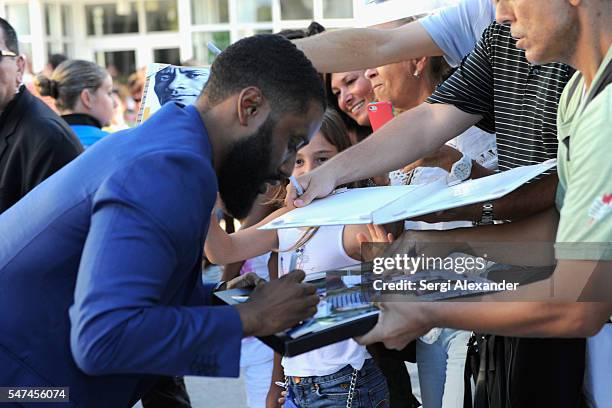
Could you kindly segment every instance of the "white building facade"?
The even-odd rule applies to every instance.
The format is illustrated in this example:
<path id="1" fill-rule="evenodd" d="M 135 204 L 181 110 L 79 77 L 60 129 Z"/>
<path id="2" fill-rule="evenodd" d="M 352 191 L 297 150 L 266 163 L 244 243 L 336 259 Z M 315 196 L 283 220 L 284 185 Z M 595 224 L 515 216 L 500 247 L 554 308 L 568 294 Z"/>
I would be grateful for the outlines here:
<path id="1" fill-rule="evenodd" d="M 222 49 L 241 38 L 258 33 L 271 33 L 287 28 L 305 28 L 315 19 L 327 28 L 354 27 L 354 2 L 364 0 L 74 0 L 70 1 L 54 0 L 0 0 L 0 16 L 8 20 L 15 28 L 18 33 L 23 53 L 27 54 L 32 63 L 32 71 L 37 72 L 43 68 L 49 55 L 53 53 L 64 53 L 70 58 L 93 60 L 103 66 L 114 65 L 122 77 L 151 62 L 178 63 L 190 59 L 195 59 L 203 63 L 209 63 L 212 57 L 207 48 L 207 42 L 212 41 Z"/>

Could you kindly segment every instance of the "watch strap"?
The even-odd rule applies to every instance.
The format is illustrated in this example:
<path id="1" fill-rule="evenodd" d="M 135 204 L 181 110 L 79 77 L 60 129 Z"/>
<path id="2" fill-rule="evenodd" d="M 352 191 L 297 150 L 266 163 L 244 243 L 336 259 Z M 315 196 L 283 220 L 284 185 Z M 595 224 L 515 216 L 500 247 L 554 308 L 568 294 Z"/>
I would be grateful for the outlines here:
<path id="1" fill-rule="evenodd" d="M 494 223 L 493 207 L 493 203 L 491 202 L 486 202 L 482 204 L 482 214 L 481 219 L 480 221 L 475 224 L 477 225 L 490 225 Z"/>

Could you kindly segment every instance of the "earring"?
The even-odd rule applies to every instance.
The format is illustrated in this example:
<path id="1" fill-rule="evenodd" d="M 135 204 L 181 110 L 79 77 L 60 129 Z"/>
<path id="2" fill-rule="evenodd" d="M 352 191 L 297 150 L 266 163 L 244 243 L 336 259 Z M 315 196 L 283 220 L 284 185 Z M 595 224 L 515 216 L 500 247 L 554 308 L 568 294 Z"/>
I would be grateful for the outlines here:
<path id="1" fill-rule="evenodd" d="M 420 77 L 420 73 L 419 70 L 416 70 L 413 74 L 414 77 L 418 78 Z"/>

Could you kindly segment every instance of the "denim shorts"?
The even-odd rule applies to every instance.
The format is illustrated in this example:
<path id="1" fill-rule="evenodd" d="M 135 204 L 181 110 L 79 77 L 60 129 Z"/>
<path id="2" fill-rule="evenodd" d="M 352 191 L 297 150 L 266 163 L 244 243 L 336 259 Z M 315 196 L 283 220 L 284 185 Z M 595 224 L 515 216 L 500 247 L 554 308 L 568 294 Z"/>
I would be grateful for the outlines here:
<path id="1" fill-rule="evenodd" d="M 354 370 L 352 366 L 347 365 L 336 373 L 324 376 L 302 377 L 289 377 L 289 387 L 296 405 L 303 408 L 342 408 L 346 407 L 352 375 Z M 353 395 L 352 408 L 389 408 L 389 393 L 386 381 L 382 373 L 372 359 L 368 359 L 358 373 L 356 386 Z"/>

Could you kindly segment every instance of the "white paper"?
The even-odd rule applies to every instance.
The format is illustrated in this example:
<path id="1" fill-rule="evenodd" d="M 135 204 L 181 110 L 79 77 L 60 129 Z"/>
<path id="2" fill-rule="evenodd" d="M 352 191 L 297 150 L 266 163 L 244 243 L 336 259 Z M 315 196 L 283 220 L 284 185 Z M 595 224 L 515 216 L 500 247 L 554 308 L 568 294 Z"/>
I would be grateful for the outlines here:
<path id="1" fill-rule="evenodd" d="M 442 179 L 430 184 L 418 186 L 394 186 L 354 189 L 315 201 L 308 206 L 291 211 L 261 227 L 266 230 L 273 229 L 335 225 L 366 224 L 370 223 L 383 224 L 406 219 L 435 212 L 496 199 L 508 194 L 527 182 L 555 166 L 557 160 L 550 160 L 540 164 L 521 167 L 478 179 L 471 180 L 452 186 L 446 186 L 445 181 Z"/>
<path id="2" fill-rule="evenodd" d="M 378 224 L 384 224 L 402 219 L 406 219 L 476 203 L 490 201 L 501 197 L 515 190 L 527 182 L 556 165 L 556 160 L 552 160 L 537 165 L 520 167 L 483 178 L 468 180 L 459 184 L 438 189 L 433 194 L 410 194 L 383 208 L 374 218 L 374 222 Z"/>
<path id="3" fill-rule="evenodd" d="M 386 187 L 371 187 L 347 190 L 347 191 L 329 196 L 323 199 L 316 200 L 307 206 L 293 210 L 263 226 L 259 229 L 272 229 L 309 226 L 364 224 L 373 222 L 373 213 L 380 208 L 393 202 L 418 188 L 418 186 L 390 186 Z"/>

